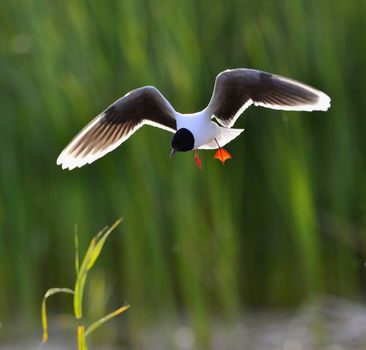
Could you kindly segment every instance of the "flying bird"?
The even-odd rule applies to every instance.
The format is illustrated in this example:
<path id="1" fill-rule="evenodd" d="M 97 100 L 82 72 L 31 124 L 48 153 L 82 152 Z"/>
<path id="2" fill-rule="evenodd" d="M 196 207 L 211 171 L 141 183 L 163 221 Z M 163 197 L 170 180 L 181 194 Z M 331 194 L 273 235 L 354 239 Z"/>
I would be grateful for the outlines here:
<path id="1" fill-rule="evenodd" d="M 201 167 L 201 162 L 198 156 L 198 149 L 218 149 L 214 157 L 224 162 L 232 156 L 223 147 L 242 133 L 243 129 L 236 129 L 232 128 L 239 116 L 251 105 L 259 106 L 274 109 L 292 111 L 326 111 L 330 106 L 330 98 L 324 93 L 300 82 L 281 76 L 254 69 L 233 69 L 221 72 L 216 78 L 214 89 L 211 99 L 206 108 L 199 112 L 190 114 L 182 114 L 176 111 L 172 106 L 154 86 L 146 86 L 131 91 L 116 101 L 95 118 L 78 133 L 61 153 L 57 160 L 57 164 L 69 170 L 89 164 L 113 150 L 125 141 L 143 125 L 151 125 L 174 133 L 171 144 L 171 158 L 177 152 L 195 151 L 196 166 Z"/>

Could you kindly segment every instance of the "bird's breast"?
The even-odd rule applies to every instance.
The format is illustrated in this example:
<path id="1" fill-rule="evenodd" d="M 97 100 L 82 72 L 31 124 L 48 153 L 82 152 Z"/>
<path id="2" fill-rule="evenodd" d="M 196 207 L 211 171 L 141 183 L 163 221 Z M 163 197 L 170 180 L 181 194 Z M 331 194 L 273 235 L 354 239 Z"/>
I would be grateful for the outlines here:
<path id="1" fill-rule="evenodd" d="M 205 117 L 197 116 L 185 116 L 177 119 L 177 129 L 184 128 L 188 129 L 193 134 L 195 142 L 194 145 L 194 149 L 198 149 L 201 146 L 213 140 L 217 136 L 219 129 L 218 125 L 209 119 Z"/>

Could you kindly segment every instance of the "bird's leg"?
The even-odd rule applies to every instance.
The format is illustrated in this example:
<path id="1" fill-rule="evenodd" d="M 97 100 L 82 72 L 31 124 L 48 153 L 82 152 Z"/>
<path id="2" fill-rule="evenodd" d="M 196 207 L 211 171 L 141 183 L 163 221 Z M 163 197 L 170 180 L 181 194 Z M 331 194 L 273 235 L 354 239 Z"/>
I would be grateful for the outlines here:
<path id="1" fill-rule="evenodd" d="M 231 159 L 232 158 L 230 153 L 221 147 L 220 146 L 215 137 L 215 141 L 218 147 L 218 149 L 214 156 L 214 159 L 217 159 L 222 162 L 223 165 L 227 159 Z"/>
<path id="2" fill-rule="evenodd" d="M 197 168 L 201 170 L 202 169 L 201 160 L 200 160 L 198 155 L 198 151 L 196 148 L 195 153 L 195 160 L 197 167 Z"/>

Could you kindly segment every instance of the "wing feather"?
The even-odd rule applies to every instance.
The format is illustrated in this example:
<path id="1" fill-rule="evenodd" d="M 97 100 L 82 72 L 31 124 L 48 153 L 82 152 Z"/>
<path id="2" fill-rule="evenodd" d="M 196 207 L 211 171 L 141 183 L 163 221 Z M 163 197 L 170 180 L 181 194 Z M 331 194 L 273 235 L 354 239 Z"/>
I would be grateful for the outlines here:
<path id="1" fill-rule="evenodd" d="M 161 128 L 169 131 L 174 132 L 176 128 L 175 112 L 173 108 L 155 87 L 144 87 L 132 91 L 115 102 L 103 112 L 94 119 L 80 131 L 58 157 L 57 164 L 62 166 L 63 169 L 73 169 L 92 162 L 113 150 L 126 140 L 136 131 L 141 127 L 146 124 Z"/>
<path id="2" fill-rule="evenodd" d="M 305 111 L 310 111 L 317 110 L 326 111 L 330 106 L 330 98 L 326 94 L 307 85 L 291 79 L 261 71 L 252 69 L 236 69 L 225 71 L 219 74 L 216 79 L 213 95 L 207 108 L 210 114 L 218 120 L 224 127 L 232 127 L 237 119 L 243 112 L 248 107 L 252 104 L 268 108 L 284 110 Z"/>

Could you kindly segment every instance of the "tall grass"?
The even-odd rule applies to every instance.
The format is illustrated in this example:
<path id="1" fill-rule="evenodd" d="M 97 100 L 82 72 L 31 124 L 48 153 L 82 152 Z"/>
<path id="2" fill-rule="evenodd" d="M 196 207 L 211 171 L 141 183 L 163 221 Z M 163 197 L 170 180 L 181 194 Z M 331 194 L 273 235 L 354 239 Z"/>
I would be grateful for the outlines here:
<path id="1" fill-rule="evenodd" d="M 135 307 L 127 319 L 131 337 L 158 316 L 183 314 L 191 321 L 203 341 L 208 342 L 212 317 L 234 320 L 246 307 L 291 307 L 308 297 L 328 293 L 359 299 L 364 293 L 365 238 L 347 227 L 365 228 L 365 120 L 366 73 L 362 68 L 366 58 L 364 19 L 365 1 L 286 0 L 281 2 L 255 1 L 171 1 L 151 0 L 98 2 L 94 1 L 4 1 L 0 13 L 1 135 L 0 206 L 0 311 L 2 324 L 14 317 L 14 310 L 32 325 L 37 314 L 42 290 L 73 278 L 65 261 L 71 261 L 72 226 L 78 222 L 83 245 L 91 239 L 86 233 L 123 214 L 125 218 L 123 235 L 111 238 L 115 243 L 105 266 L 117 292 Z M 332 109 L 327 113 L 291 113 L 252 108 L 237 123 L 247 131 L 228 147 L 233 156 L 224 166 L 213 160 L 211 152 L 202 152 L 203 172 L 196 171 L 192 153 L 182 154 L 169 161 L 170 134 L 151 128 L 142 129 L 120 148 L 94 164 L 72 172 L 61 171 L 55 164 L 57 155 L 76 132 L 105 107 L 130 89 L 149 84 L 158 87 L 179 112 L 192 112 L 204 107 L 210 98 L 215 76 L 228 67 L 254 67 L 297 78 L 327 92 L 332 98 Z M 338 218 L 347 225 L 336 225 Z"/>

